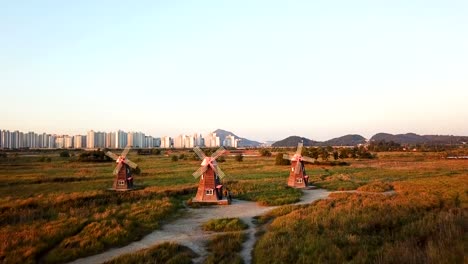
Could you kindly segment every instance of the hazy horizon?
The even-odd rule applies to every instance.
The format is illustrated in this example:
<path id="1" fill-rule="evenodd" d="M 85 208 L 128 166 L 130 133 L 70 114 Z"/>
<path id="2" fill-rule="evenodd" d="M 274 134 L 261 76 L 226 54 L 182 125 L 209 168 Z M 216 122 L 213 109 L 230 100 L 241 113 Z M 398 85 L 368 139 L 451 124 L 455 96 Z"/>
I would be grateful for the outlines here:
<path id="1" fill-rule="evenodd" d="M 468 73 L 468 15 L 468 1 L 394 1 L 386 3 L 371 1 L 340 1 L 321 3 L 308 2 L 238 1 L 175 2 L 143 1 L 128 3 L 124 1 L 93 1 L 63 2 L 59 1 L 23 2 L 0 3 L 0 82 L 2 102 L 0 106 L 0 129 L 67 134 L 85 134 L 87 130 L 106 131 L 139 131 L 156 136 L 185 134 L 197 132 L 205 134 L 218 128 L 224 129 L 246 138 L 259 141 L 278 140 L 294 135 L 322 141 L 347 134 L 359 134 L 367 138 L 379 132 L 395 134 L 412 132 L 419 134 L 468 135 Z"/>

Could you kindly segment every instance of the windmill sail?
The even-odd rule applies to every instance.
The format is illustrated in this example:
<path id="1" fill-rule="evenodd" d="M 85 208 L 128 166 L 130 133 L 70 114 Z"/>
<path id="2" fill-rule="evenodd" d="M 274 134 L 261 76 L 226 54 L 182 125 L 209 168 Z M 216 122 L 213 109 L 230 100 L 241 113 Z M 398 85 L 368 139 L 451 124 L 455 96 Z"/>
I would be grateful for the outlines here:
<path id="1" fill-rule="evenodd" d="M 195 147 L 194 149 L 193 147 L 193 150 L 200 159 L 202 160 L 206 158 L 206 156 L 203 152 L 199 147 Z"/>
<path id="2" fill-rule="evenodd" d="M 191 175 L 193 175 L 193 177 L 197 178 L 201 176 L 204 172 L 205 173 L 208 167 L 209 166 L 203 166 L 201 167 Z"/>
<path id="3" fill-rule="evenodd" d="M 118 159 L 118 155 L 115 154 L 109 151 L 108 151 L 104 154 L 107 156 L 113 159 L 113 160 L 117 160 Z"/>

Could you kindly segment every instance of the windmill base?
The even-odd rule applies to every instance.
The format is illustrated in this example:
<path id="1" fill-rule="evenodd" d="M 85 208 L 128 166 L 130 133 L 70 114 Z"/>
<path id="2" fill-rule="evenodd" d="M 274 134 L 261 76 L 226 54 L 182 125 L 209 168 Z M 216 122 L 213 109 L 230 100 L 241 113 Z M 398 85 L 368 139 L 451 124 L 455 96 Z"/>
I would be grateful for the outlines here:
<path id="1" fill-rule="evenodd" d="M 197 200 L 194 198 L 192 198 L 189 202 L 190 205 L 194 204 L 205 205 L 228 205 L 232 203 L 229 200 L 225 199 L 214 201 L 201 201 Z"/>
<path id="2" fill-rule="evenodd" d="M 143 186 L 135 186 L 135 185 L 131 188 L 122 189 L 113 188 L 109 188 L 106 190 L 111 191 L 124 192 L 129 191 L 141 189 L 143 189 Z"/>

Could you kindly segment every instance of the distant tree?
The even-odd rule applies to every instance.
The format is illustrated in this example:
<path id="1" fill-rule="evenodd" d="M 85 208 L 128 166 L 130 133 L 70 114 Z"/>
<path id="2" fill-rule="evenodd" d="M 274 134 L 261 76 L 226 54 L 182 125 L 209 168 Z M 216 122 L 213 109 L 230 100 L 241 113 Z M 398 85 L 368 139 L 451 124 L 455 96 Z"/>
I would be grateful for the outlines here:
<path id="1" fill-rule="evenodd" d="M 59 155 L 61 157 L 70 157 L 70 155 L 69 151 L 65 150 L 63 151 L 61 151 Z"/>
<path id="2" fill-rule="evenodd" d="M 261 149 L 260 151 L 260 155 L 264 157 L 268 157 L 272 156 L 272 153 L 267 149 Z"/>
<path id="3" fill-rule="evenodd" d="M 178 156 L 174 155 L 173 156 L 172 154 L 171 159 L 173 162 L 177 162 L 178 160 Z"/>
<path id="4" fill-rule="evenodd" d="M 183 154 L 180 154 L 178 158 L 181 160 L 185 160 L 186 157 L 185 154 L 181 153 Z"/>
<path id="5" fill-rule="evenodd" d="M 200 160 L 198 156 L 199 155 L 197 155 L 194 153 L 193 152 L 190 156 L 190 159 L 193 160 Z"/>
<path id="6" fill-rule="evenodd" d="M 284 153 L 279 153 L 281 152 L 277 153 L 276 157 L 275 158 L 275 165 L 290 165 L 290 161 L 286 159 L 283 158 Z"/>
<path id="7" fill-rule="evenodd" d="M 53 160 L 49 157 L 48 157 L 44 160 L 47 162 L 51 162 Z"/>
<path id="8" fill-rule="evenodd" d="M 153 148 L 152 150 L 151 148 L 151 154 L 154 155 L 161 155 L 161 149 L 157 148 Z"/>
<path id="9" fill-rule="evenodd" d="M 327 149 L 326 148 L 322 148 L 321 151 L 320 155 L 323 160 L 328 161 L 328 159 L 330 155 Z"/>
<path id="10" fill-rule="evenodd" d="M 338 160 L 339 156 L 338 151 L 333 151 L 333 156 L 334 160 Z"/>
<path id="11" fill-rule="evenodd" d="M 348 158 L 348 149 L 346 148 L 340 148 L 339 151 L 339 158 L 342 159 Z"/>
<path id="12" fill-rule="evenodd" d="M 315 159 L 316 161 L 319 157 L 319 152 L 317 148 L 311 148 L 309 151 L 308 156 Z"/>
<path id="13" fill-rule="evenodd" d="M 243 155 L 244 154 L 240 153 L 236 155 L 235 158 L 236 161 L 241 162 L 243 161 Z"/>
<path id="14" fill-rule="evenodd" d="M 217 158 L 216 161 L 220 163 L 222 163 L 226 161 L 225 157 L 223 156 L 221 156 Z"/>

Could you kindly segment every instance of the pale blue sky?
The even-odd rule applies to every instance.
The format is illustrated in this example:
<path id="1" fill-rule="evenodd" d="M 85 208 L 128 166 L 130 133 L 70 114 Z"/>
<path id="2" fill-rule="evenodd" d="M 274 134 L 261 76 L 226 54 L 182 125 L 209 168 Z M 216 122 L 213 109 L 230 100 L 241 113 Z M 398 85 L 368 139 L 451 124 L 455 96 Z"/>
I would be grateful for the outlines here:
<path id="1" fill-rule="evenodd" d="M 355 132 L 368 138 L 377 132 L 468 135 L 468 1 L 294 1 L 12 1 L 0 1 L 0 129 L 72 134 L 83 133 L 90 129 L 108 131 L 119 129 L 140 131 L 157 136 L 209 131 L 219 128 L 233 131 L 239 135 L 258 140 L 274 140 L 297 134 L 319 141 Z"/>

